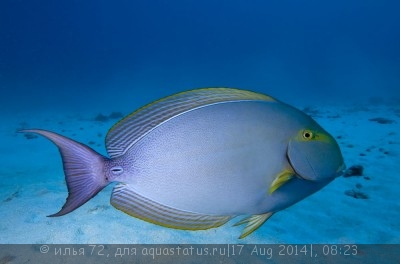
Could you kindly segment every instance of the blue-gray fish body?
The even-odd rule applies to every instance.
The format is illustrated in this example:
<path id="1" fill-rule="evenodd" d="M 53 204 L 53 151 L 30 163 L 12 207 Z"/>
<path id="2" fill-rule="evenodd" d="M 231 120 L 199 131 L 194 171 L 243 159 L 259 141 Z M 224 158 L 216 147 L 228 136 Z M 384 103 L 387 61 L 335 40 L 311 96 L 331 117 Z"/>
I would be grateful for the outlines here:
<path id="1" fill-rule="evenodd" d="M 106 140 L 106 146 L 110 158 L 102 157 L 86 146 L 51 132 L 42 130 L 24 130 L 41 134 L 54 142 L 61 150 L 69 193 L 66 204 L 55 216 L 63 215 L 76 209 L 95 195 L 111 181 L 121 182 L 114 188 L 111 203 L 117 208 L 135 217 L 157 224 L 174 228 L 196 230 L 216 227 L 239 215 L 251 215 L 238 223 L 247 225 L 241 237 L 245 237 L 265 222 L 273 213 L 286 208 L 320 189 L 339 175 L 344 168 L 343 160 L 337 142 L 311 118 L 300 111 L 268 96 L 242 90 L 222 88 L 209 88 L 190 91 L 165 98 L 140 109 L 122 120 L 109 130 Z"/>

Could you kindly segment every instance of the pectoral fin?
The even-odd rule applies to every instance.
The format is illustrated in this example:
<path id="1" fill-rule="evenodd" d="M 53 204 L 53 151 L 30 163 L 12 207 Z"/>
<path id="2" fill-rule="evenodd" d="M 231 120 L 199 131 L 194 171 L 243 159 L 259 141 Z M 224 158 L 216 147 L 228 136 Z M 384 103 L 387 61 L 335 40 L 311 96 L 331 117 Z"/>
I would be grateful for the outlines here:
<path id="1" fill-rule="evenodd" d="M 247 236 L 253 232 L 257 229 L 267 220 L 273 215 L 272 211 L 271 213 L 267 213 L 259 215 L 253 215 L 245 218 L 240 221 L 233 226 L 236 226 L 246 224 L 246 225 L 240 237 L 239 238 L 241 239 Z"/>
<path id="2" fill-rule="evenodd" d="M 269 189 L 268 193 L 271 194 L 284 184 L 294 177 L 294 173 L 292 171 L 288 170 L 283 170 L 275 179 L 272 183 Z"/>

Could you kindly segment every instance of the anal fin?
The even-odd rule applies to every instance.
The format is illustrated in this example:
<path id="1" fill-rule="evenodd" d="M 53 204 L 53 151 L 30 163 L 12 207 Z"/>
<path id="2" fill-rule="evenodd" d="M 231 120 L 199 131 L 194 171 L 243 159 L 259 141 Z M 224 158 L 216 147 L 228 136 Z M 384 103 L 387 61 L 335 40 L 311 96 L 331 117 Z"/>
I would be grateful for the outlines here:
<path id="1" fill-rule="evenodd" d="M 274 214 L 271 212 L 269 213 L 267 213 L 259 215 L 253 215 L 245 218 L 240 221 L 233 226 L 236 226 L 246 224 L 246 225 L 240 237 L 239 238 L 241 239 L 247 236 L 253 232 L 257 229 Z"/>
<path id="2" fill-rule="evenodd" d="M 171 228 L 187 230 L 201 230 L 218 227 L 224 224 L 234 216 L 225 216 L 207 215 L 184 211 L 160 204 L 141 195 L 134 191 L 130 185 L 121 183 L 114 187 L 111 199 L 111 204 L 116 208 L 132 216 L 151 223 Z"/>

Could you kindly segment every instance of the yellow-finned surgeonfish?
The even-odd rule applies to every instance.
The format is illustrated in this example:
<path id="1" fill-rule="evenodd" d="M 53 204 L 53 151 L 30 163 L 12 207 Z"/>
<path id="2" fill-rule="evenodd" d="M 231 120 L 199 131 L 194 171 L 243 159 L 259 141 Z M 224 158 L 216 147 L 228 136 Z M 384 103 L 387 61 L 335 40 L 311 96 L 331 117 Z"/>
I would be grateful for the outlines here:
<path id="1" fill-rule="evenodd" d="M 240 238 L 247 236 L 259 227 L 273 214 L 290 206 L 322 188 L 342 173 L 345 167 L 341 152 L 336 140 L 310 117 L 301 111 L 266 95 L 244 90 L 225 88 L 206 88 L 184 92 L 161 99 L 143 107 L 122 119 L 111 128 L 106 137 L 107 157 L 101 155 L 85 145 L 50 131 L 35 129 L 27 129 L 20 132 L 40 134 L 56 144 L 61 153 L 68 192 L 68 198 L 60 211 L 50 216 L 61 216 L 71 212 L 84 204 L 111 182 L 118 182 L 112 191 L 111 203 L 114 207 L 134 217 L 166 227 L 188 230 L 202 230 L 217 227 L 240 215 L 248 215 L 236 225 L 246 224 Z"/>

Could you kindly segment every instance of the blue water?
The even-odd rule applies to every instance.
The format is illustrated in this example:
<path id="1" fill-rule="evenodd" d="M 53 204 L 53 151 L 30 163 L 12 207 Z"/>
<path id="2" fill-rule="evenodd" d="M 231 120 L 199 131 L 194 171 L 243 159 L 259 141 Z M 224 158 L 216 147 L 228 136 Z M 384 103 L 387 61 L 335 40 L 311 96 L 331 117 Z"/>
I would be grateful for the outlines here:
<path id="1" fill-rule="evenodd" d="M 0 100 L 3 109 L 40 108 L 44 110 L 55 107 L 75 107 L 105 106 L 109 104 L 121 104 L 129 106 L 133 100 L 143 100 L 143 103 L 179 91 L 201 87 L 218 86 L 240 87 L 264 92 L 294 104 L 300 100 L 346 100 L 350 97 L 365 98 L 372 96 L 399 97 L 400 75 L 400 19 L 398 12 L 400 5 L 399 1 L 334 1 L 330 2 L 312 1 L 122 1 L 115 2 L 107 1 L 13 1 L 8 0 L 0 2 L 0 82 L 2 93 Z"/>
<path id="2" fill-rule="evenodd" d="M 39 193 L 58 199 L 57 204 L 61 206 L 66 196 L 60 161 L 55 148 L 44 140 L 26 140 L 20 135 L 14 136 L 15 129 L 32 125 L 44 125 L 46 129 L 55 129 L 85 143 L 96 141 L 92 147 L 104 154 L 104 136 L 108 128 L 117 120 L 110 120 L 106 124 L 84 123 L 96 113 L 118 111 L 126 114 L 145 104 L 173 93 L 200 87 L 236 87 L 266 93 L 296 106 L 351 103 L 399 105 L 400 98 L 400 1 L 373 1 L 287 1 L 242 0 L 230 1 L 183 1 L 119 1 L 89 0 L 51 1 L 5 0 L 0 2 L 0 107 L 2 115 L 7 116 L 2 132 L 17 140 L 15 145 L 3 147 L 2 153 L 11 153 L 0 161 L 2 186 L 11 191 L 3 193 L 0 209 L 9 214 L 11 209 L 10 201 L 18 201 L 19 194 L 32 192 L 27 200 Z M 344 134 L 348 138 L 339 142 L 351 164 L 359 162 L 368 166 L 369 162 L 360 157 L 358 152 L 383 142 L 369 142 L 368 135 L 380 130 L 357 130 L 357 125 L 350 121 L 332 123 L 321 119 L 334 135 Z M 53 227 L 61 224 L 43 217 L 61 208 L 46 208 L 42 199 L 37 206 L 23 209 L 25 222 L 32 224 L 48 221 Z M 376 231 L 378 235 L 372 239 L 365 234 L 348 240 L 354 242 L 376 241 L 382 243 L 399 242 L 398 238 L 390 238 Z M 386 127 L 380 138 L 398 130 L 399 110 L 389 117 L 398 121 Z M 41 236 L 30 238 L 29 242 L 63 241 Z M 105 194 L 92 203 L 92 208 L 101 201 L 106 204 L 111 190 L 107 189 Z M 82 243 L 102 241 L 101 234 L 92 240 L 84 238 L 69 241 Z M 390 134 L 396 139 L 384 143 L 385 147 L 398 147 L 398 135 Z M 114 220 L 126 215 L 108 206 Z M 386 219 L 397 219 L 398 205 L 394 209 L 388 206 L 391 215 Z M 69 119 L 55 121 L 53 113 L 64 113 Z M 54 171 L 54 178 L 40 178 L 42 171 Z M 35 189 L 35 183 L 49 182 L 48 189 Z M 86 222 L 81 236 L 90 237 L 90 226 Z M 394 171 L 383 166 L 371 169 L 378 173 Z M 0 232 L 11 232 L 10 225 L 2 224 Z M 1 243 L 22 242 L 19 238 L 13 240 L 8 237 Z M 317 234 L 307 242 L 323 241 Z M 361 134 L 363 145 L 352 142 L 351 137 L 358 140 Z M 31 144 L 35 155 L 23 148 Z M 287 231 L 276 222 L 278 233 Z M 190 243 L 196 240 L 196 233 L 190 233 Z M 397 232 L 400 228 L 395 222 L 390 228 Z M 236 228 L 232 233 L 235 240 L 240 232 Z M 155 227 L 168 235 L 169 229 Z M 128 243 L 132 240 L 112 240 Z M 226 240 L 222 238 L 214 241 L 222 243 Z M 357 153 L 351 148 L 352 143 L 357 149 Z M 68 223 L 68 218 L 64 218 L 63 225 Z M 11 118 L 15 112 L 19 119 Z M 80 212 L 85 215 L 88 207 Z M 264 241 L 262 236 L 256 242 Z M 282 238 L 276 241 L 288 242 Z"/>

